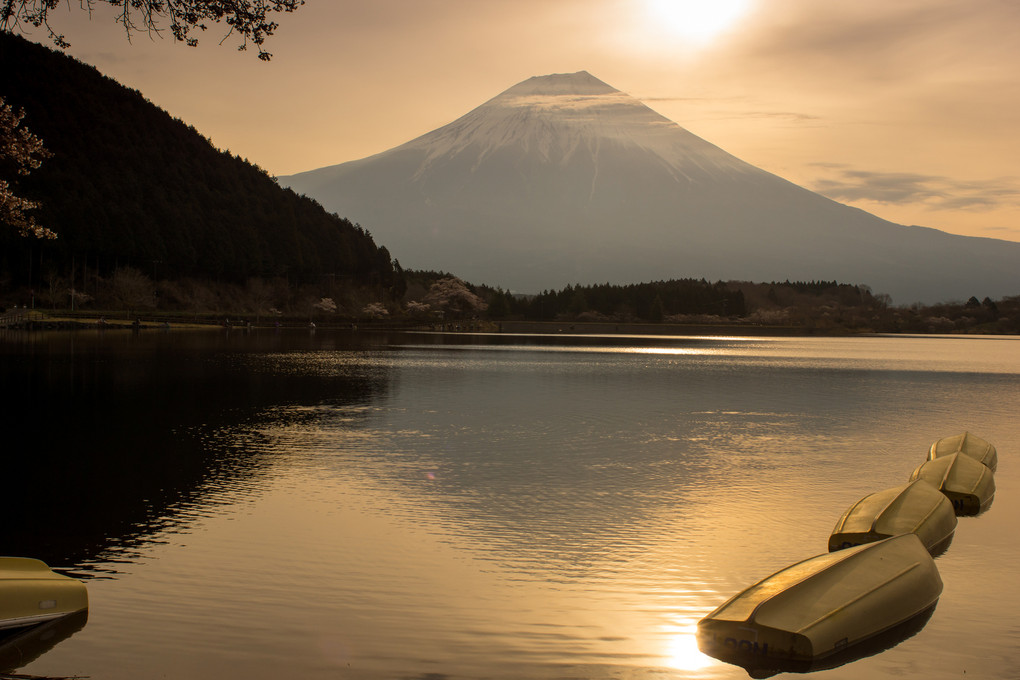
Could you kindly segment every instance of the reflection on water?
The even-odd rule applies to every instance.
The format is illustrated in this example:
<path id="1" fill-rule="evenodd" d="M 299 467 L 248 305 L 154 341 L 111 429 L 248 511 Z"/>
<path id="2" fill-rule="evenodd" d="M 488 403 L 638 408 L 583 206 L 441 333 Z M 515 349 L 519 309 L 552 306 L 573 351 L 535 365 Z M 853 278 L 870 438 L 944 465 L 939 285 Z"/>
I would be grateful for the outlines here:
<path id="1" fill-rule="evenodd" d="M 268 463 L 253 454 L 252 440 L 258 437 L 253 421 L 278 405 L 331 397 L 362 403 L 385 384 L 385 370 L 337 375 L 326 384 L 317 378 L 239 370 L 237 364 L 246 352 L 260 352 L 279 344 L 276 337 L 255 343 L 253 338 L 200 334 L 137 336 L 73 333 L 6 333 L 0 345 L 0 371 L 9 394 L 16 395 L 7 408 L 7 422 L 29 440 L 25 452 L 11 461 L 21 482 L 0 494 L 0 509 L 5 517 L 20 516 L 31 506 L 29 521 L 6 524 L 3 529 L 3 554 L 30 554 L 58 566 L 86 561 L 102 554 L 96 568 L 99 572 L 137 554 L 137 546 L 148 542 L 153 534 L 181 529 L 189 518 L 202 515 L 211 489 L 230 489 L 235 500 L 258 495 L 259 479 Z"/>
<path id="2" fill-rule="evenodd" d="M 935 439 L 969 429 L 995 443 L 1002 454 L 996 508 L 976 520 L 962 520 L 953 547 L 937 561 L 946 587 L 938 610 L 925 630 L 887 652 L 819 673 L 819 677 L 953 676 L 1004 677 L 1020 635 L 1013 622 L 1020 595 L 1005 584 L 1018 550 L 1003 539 L 1016 517 L 1013 419 L 1020 387 L 1020 355 L 1017 340 L 900 338 L 665 338 L 314 334 L 229 335 L 209 334 L 0 341 L 0 371 L 28 396 L 15 415 L 36 433 L 47 460 L 27 459 L 29 478 L 41 481 L 54 460 L 64 466 L 50 504 L 5 534 L 10 550 L 113 577 L 90 581 L 91 621 L 86 629 L 21 671 L 36 674 L 80 674 L 98 677 L 348 677 L 352 678 L 747 677 L 744 671 L 700 654 L 694 636 L 696 622 L 733 593 L 798 559 L 823 551 L 840 512 L 863 495 L 904 482 Z"/>
<path id="3" fill-rule="evenodd" d="M 83 610 L 53 621 L 33 626 L 26 629 L 6 630 L 0 634 L 0 673 L 5 673 L 28 665 L 83 628 L 88 620 L 88 610 Z"/>

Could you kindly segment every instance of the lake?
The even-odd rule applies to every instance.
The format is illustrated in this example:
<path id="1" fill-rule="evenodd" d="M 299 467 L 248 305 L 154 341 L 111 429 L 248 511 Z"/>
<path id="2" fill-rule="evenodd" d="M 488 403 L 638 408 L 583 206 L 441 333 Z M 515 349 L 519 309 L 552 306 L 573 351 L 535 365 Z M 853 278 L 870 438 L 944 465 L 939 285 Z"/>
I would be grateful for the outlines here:
<path id="1" fill-rule="evenodd" d="M 35 659 L 0 660 L 1 670 L 43 676 L 88 676 L 93 679 L 184 678 L 528 679 L 533 678 L 747 678 L 747 671 L 700 654 L 694 640 L 695 623 L 730 596 L 783 567 L 826 550 L 828 536 L 842 512 L 864 495 L 904 483 L 935 440 L 968 430 L 997 446 L 996 500 L 986 514 L 961 518 L 952 546 L 936 561 L 945 589 L 927 626 L 890 649 L 814 675 L 820 678 L 1013 678 L 1020 660 L 1020 587 L 1017 583 L 1020 451 L 1020 337 L 900 337 L 798 338 L 371 333 L 321 330 L 0 332 L 0 372 L 6 394 L 2 554 L 37 557 L 86 581 L 91 602 L 87 625 L 46 642 Z"/>

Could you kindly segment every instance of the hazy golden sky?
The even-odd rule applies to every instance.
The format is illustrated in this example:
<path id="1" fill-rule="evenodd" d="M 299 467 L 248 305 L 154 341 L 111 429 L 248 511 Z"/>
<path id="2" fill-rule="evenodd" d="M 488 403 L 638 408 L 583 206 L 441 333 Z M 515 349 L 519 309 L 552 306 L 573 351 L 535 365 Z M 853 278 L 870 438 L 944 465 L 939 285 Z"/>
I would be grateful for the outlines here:
<path id="1" fill-rule="evenodd" d="M 68 52 L 143 94 L 223 147 L 281 176 L 379 153 L 449 122 L 507 88 L 531 76 L 585 70 L 738 157 L 796 183 L 896 222 L 929 226 L 956 233 L 1020 241 L 1020 3 L 1013 0 L 711 0 L 310 0 L 297 13 L 281 16 L 279 32 L 266 45 L 275 58 L 268 64 L 235 49 L 237 42 L 216 25 L 203 34 L 198 49 L 137 34 L 129 45 L 108 7 L 88 18 L 79 9 L 58 8 L 51 24 L 74 45 Z M 45 34 L 37 29 L 29 38 L 45 43 Z"/>

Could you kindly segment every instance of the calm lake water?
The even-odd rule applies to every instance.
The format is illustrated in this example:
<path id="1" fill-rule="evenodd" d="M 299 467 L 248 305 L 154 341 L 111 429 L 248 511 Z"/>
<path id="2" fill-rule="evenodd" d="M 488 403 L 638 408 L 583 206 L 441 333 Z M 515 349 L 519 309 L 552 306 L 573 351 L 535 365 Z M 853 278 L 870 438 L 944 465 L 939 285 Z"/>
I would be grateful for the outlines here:
<path id="1" fill-rule="evenodd" d="M 968 430 L 998 446 L 997 498 L 988 513 L 961 519 L 954 542 L 936 562 L 945 585 L 941 600 L 924 629 L 885 652 L 814 674 L 820 678 L 1016 678 L 1020 662 L 1019 499 L 1020 338 L 923 337 L 801 338 L 441 335 L 332 332 L 0 332 L 0 375 L 7 395 L 0 554 L 36 556 L 87 581 L 91 603 L 87 625 L 33 660 L 8 661 L 0 671 L 105 679 L 304 678 L 408 679 L 539 678 L 747 678 L 743 669 L 703 656 L 694 643 L 695 623 L 731 595 L 790 563 L 825 552 L 828 535 L 842 512 L 865 494 L 905 483 L 934 440 Z"/>

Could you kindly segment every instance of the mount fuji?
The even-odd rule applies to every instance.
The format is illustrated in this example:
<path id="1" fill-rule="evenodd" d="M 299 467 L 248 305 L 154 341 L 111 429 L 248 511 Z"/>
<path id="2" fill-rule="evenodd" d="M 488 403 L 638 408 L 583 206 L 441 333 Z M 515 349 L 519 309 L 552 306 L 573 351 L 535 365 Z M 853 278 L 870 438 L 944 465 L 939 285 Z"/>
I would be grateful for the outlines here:
<path id="1" fill-rule="evenodd" d="M 455 121 L 404 144 L 371 157 L 279 178 L 280 183 L 367 228 L 406 267 L 449 271 L 471 281 L 528 293 L 579 283 L 633 283 L 663 279 L 824 280 L 866 284 L 902 303 L 1020 294 L 1020 243 L 953 235 L 933 229 L 898 225 L 828 199 L 751 165 L 696 136 L 622 92 L 584 72 L 532 77 L 510 88 Z"/>

